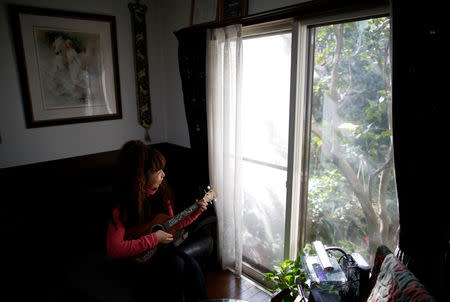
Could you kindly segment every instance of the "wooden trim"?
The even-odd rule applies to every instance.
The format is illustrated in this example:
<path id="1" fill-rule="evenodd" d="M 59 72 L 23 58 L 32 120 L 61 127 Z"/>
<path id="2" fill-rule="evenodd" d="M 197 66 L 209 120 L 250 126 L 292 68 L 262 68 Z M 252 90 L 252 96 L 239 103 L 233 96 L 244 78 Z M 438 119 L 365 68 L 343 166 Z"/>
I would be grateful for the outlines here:
<path id="1" fill-rule="evenodd" d="M 267 22 L 281 19 L 297 17 L 298 18 L 308 18 L 325 16 L 344 13 L 350 11 L 376 8 L 382 6 L 388 6 L 390 1 L 382 0 L 359 1 L 351 0 L 338 1 L 328 0 L 314 0 L 312 1 L 298 4 L 251 15 L 241 19 L 244 26 L 254 24 Z"/>
<path id="2" fill-rule="evenodd" d="M 249 38 L 257 36 L 264 36 L 276 34 L 284 32 L 292 32 L 292 28 L 294 21 L 293 17 L 288 19 L 278 20 L 276 21 L 268 22 L 261 24 L 256 24 L 243 27 L 243 31 L 242 34 L 243 38 Z"/>
<path id="3" fill-rule="evenodd" d="M 116 162 L 120 149 L 109 151 L 65 158 L 46 161 L 22 165 L 3 168 L 0 169 L 0 177 L 7 177 L 10 175 L 23 175 L 23 177 L 27 177 L 27 173 L 32 173 L 40 171 L 44 171 L 47 173 L 57 173 L 60 175 L 68 175 L 71 177 L 81 174 L 85 174 L 91 171 L 95 171 L 97 169 L 112 169 Z M 184 148 L 182 147 L 166 143 L 152 144 L 150 146 L 154 147 L 162 152 L 166 152 L 172 148 Z"/>
<path id="4" fill-rule="evenodd" d="M 297 4 L 250 15 L 240 18 L 236 18 L 214 22 L 206 24 L 192 25 L 195 27 L 199 27 L 216 28 L 239 23 L 245 26 L 291 18 L 317 18 L 336 14 L 340 14 L 351 11 L 373 9 L 381 7 L 387 7 L 391 4 L 389 0 L 369 0 L 365 1 L 351 0 L 343 0 L 339 1 L 331 0 L 313 0 L 311 1 Z"/>

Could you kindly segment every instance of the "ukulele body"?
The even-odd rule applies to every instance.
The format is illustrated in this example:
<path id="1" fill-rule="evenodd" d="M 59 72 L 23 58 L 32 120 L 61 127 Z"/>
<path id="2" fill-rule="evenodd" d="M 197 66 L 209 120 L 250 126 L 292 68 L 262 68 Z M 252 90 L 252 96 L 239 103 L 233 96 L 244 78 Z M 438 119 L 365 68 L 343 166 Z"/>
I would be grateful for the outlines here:
<path id="1" fill-rule="evenodd" d="M 166 214 L 157 214 L 150 222 L 143 224 L 130 227 L 126 229 L 124 240 L 130 240 L 137 239 L 141 237 L 152 233 L 158 230 L 162 230 L 173 235 L 174 238 L 171 244 L 178 246 L 187 238 L 187 232 L 183 229 L 175 230 L 175 225 L 194 211 L 198 209 L 198 205 L 195 203 L 182 212 L 173 217 Z M 153 248 L 145 251 L 131 258 L 133 262 L 140 264 L 144 263 L 151 259 L 156 252 L 163 247 L 167 245 L 158 244 Z M 214 189 L 210 189 L 204 196 L 202 199 L 208 203 L 217 197 L 217 191 Z"/>
<path id="2" fill-rule="evenodd" d="M 172 234 L 174 237 L 172 243 L 176 246 L 180 245 L 187 237 L 188 233 L 182 229 L 177 230 L 173 227 L 168 229 L 163 224 L 172 218 L 168 215 L 164 214 L 158 214 L 149 222 L 145 224 L 129 227 L 126 231 L 124 239 L 129 240 L 137 239 L 141 237 L 155 232 L 159 230 Z M 145 251 L 131 258 L 133 262 L 140 264 L 147 262 L 150 259 L 157 253 L 159 249 L 163 248 L 165 245 L 158 244 L 153 248 Z"/>
<path id="3" fill-rule="evenodd" d="M 157 231 L 158 230 L 162 230 L 173 235 L 175 234 L 175 230 L 172 229 L 166 230 L 163 224 L 169 219 L 172 218 L 168 215 L 164 214 L 158 214 L 150 222 L 143 224 L 130 227 L 126 229 L 124 240 L 130 240 L 137 239 L 141 237 Z"/>

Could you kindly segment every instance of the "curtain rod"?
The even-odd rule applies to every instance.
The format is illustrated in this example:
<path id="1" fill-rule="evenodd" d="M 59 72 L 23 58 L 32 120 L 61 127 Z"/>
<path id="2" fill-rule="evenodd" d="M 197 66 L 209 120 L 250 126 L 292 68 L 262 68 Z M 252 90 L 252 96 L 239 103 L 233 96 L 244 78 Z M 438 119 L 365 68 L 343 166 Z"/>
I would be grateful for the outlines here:
<path id="1" fill-rule="evenodd" d="M 288 18 L 299 17 L 305 18 L 326 16 L 351 11 L 376 8 L 390 6 L 390 0 L 369 0 L 365 1 L 355 0 L 342 0 L 338 1 L 334 0 L 312 0 L 310 1 L 301 3 L 254 14 L 237 19 L 232 19 L 214 23 L 194 25 L 190 28 L 215 28 L 235 24 L 241 24 L 245 26 L 279 20 Z"/>
<path id="2" fill-rule="evenodd" d="M 373 9 L 381 7 L 385 7 L 390 4 L 390 0 L 372 0 L 368 1 L 346 0 L 342 1 L 324 0 L 315 0 L 307 2 L 272 10 L 243 17 L 240 21 L 243 25 L 249 25 L 282 19 L 296 17 L 307 18 L 324 16 L 359 10 L 369 9 Z"/>

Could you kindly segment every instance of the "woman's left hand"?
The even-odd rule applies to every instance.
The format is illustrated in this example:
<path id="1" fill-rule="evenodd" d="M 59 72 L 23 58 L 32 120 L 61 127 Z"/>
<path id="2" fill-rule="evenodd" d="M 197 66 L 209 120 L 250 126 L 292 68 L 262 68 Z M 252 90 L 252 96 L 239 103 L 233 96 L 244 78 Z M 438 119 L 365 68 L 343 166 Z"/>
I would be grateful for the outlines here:
<path id="1" fill-rule="evenodd" d="M 202 199 L 200 200 L 196 200 L 196 202 L 198 206 L 200 211 L 202 212 L 206 210 L 207 208 L 207 202 Z"/>

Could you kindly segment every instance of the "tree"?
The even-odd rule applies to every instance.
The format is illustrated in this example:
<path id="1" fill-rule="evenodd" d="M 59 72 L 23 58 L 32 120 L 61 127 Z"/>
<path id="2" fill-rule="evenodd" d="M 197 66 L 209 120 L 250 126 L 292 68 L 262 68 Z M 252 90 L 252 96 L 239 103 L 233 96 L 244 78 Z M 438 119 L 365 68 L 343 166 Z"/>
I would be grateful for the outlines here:
<path id="1" fill-rule="evenodd" d="M 356 199 L 361 213 L 360 217 L 349 217 L 347 222 L 365 231 L 369 242 L 369 254 L 374 254 L 376 247 L 381 244 L 395 247 L 398 224 L 396 220 L 396 206 L 390 217 L 388 199 L 396 201 L 394 180 L 392 173 L 393 169 L 391 91 L 389 52 L 390 27 L 388 18 L 378 18 L 369 20 L 319 27 L 315 29 L 314 86 L 311 124 L 312 135 L 310 173 L 310 191 L 312 183 L 325 176 L 338 173 L 342 176 L 340 181 L 350 188 L 353 196 L 342 196 L 342 199 Z M 320 224 L 316 222 L 316 227 L 326 228 L 327 224 L 322 220 Z M 310 207 L 316 203 L 310 192 L 309 198 Z M 323 199 L 322 206 L 328 201 Z M 378 190 L 373 192 L 377 184 Z"/>

